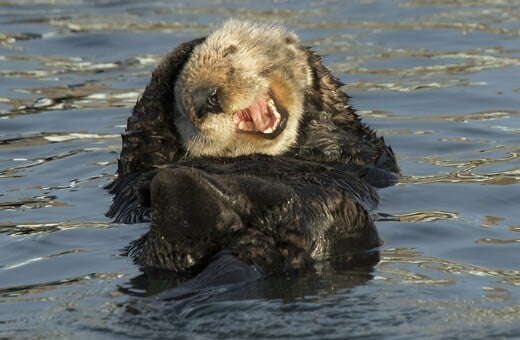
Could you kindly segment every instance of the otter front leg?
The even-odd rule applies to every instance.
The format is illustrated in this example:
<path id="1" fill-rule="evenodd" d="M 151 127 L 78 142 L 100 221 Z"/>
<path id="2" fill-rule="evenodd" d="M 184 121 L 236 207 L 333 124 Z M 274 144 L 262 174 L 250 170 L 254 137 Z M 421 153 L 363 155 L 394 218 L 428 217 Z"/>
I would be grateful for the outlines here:
<path id="1" fill-rule="evenodd" d="M 161 265 L 169 268 L 188 269 L 187 265 L 191 266 L 204 265 L 210 256 L 224 249 L 232 251 L 240 259 L 250 264 L 256 264 L 263 268 L 267 267 L 275 271 L 282 271 L 286 268 L 296 266 L 288 263 L 298 258 L 299 267 L 307 263 L 302 257 L 312 242 L 307 233 L 303 233 L 299 222 L 300 200 L 291 187 L 276 181 L 267 181 L 254 176 L 231 174 L 211 174 L 198 169 L 185 167 L 176 167 L 159 170 L 150 184 L 149 198 L 152 214 L 152 225 L 151 236 L 148 241 L 145 264 L 154 267 L 155 258 L 160 259 Z M 169 249 L 168 254 L 154 254 L 153 249 Z M 164 245 L 159 248 L 155 242 Z M 172 261 L 177 263 L 161 263 Z M 301 240 L 295 243 L 295 238 Z"/>

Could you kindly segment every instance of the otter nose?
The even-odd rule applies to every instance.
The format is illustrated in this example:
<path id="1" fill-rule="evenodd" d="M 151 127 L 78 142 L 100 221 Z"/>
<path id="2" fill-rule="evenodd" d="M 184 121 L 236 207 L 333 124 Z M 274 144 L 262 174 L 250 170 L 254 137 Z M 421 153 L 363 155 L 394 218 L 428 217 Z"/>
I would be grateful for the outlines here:
<path id="1" fill-rule="evenodd" d="M 202 118 L 208 114 L 206 113 L 218 113 L 222 112 L 222 108 L 220 103 L 219 94 L 219 89 L 216 87 L 199 87 L 192 92 L 192 97 L 195 113 L 198 118 Z"/>

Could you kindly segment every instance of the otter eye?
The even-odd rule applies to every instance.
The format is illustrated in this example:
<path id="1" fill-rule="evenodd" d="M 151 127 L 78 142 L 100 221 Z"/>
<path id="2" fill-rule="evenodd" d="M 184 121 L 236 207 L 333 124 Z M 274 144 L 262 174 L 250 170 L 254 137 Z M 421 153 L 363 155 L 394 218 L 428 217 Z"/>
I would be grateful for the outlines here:
<path id="1" fill-rule="evenodd" d="M 237 47 L 235 45 L 231 45 L 227 47 L 224 51 L 223 57 L 227 57 L 227 56 L 236 52 L 237 51 Z"/>

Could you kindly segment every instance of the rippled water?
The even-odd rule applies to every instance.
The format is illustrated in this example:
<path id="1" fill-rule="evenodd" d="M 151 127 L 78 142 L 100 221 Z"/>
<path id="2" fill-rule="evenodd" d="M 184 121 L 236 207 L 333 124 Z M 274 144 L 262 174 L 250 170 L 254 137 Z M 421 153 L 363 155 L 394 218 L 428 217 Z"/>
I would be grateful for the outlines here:
<path id="1" fill-rule="evenodd" d="M 285 337 L 336 338 L 363 336 L 393 338 L 436 337 L 520 337 L 520 208 L 520 1 L 471 0 L 451 1 L 209 1 L 12 1 L 0 2 L 0 336 L 89 338 L 95 336 L 116 337 Z M 282 22 L 299 33 L 303 42 L 326 56 L 323 61 L 342 79 L 358 111 L 396 150 L 405 177 L 398 186 L 382 190 L 377 226 L 385 243 L 381 250 L 381 262 L 374 268 L 344 271 L 323 268 L 320 273 L 296 278 L 272 278 L 244 286 L 209 290 L 187 300 L 171 301 L 160 294 L 178 282 L 147 279 L 129 259 L 119 255 L 121 249 L 148 229 L 147 224 L 116 225 L 104 216 L 112 198 L 103 189 L 115 173 L 121 133 L 133 104 L 149 79 L 151 69 L 166 51 L 179 43 L 207 33 L 214 24 L 230 16 Z"/>

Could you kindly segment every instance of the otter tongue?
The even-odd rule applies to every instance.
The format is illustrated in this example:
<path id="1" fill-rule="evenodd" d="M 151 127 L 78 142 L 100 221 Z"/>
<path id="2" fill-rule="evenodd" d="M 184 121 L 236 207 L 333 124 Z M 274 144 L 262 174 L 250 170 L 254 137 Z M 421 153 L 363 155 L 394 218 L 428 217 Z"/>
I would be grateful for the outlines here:
<path id="1" fill-rule="evenodd" d="M 259 99 L 248 108 L 248 109 L 256 131 L 263 131 L 272 126 L 273 124 L 273 117 L 269 110 L 267 105 L 267 101 L 263 98 L 259 96 Z"/>

